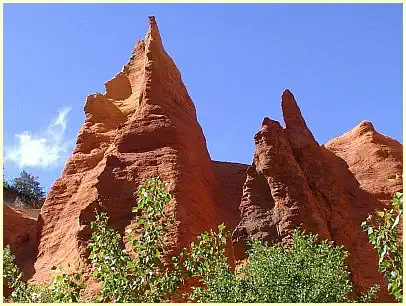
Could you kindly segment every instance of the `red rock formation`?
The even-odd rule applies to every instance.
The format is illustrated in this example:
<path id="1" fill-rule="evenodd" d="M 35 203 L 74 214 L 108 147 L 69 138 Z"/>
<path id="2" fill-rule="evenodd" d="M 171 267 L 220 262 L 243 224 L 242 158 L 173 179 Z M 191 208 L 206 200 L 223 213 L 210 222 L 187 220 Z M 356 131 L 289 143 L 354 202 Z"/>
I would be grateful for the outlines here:
<path id="1" fill-rule="evenodd" d="M 211 161 L 203 133 L 196 117 L 196 111 L 174 63 L 164 49 L 155 19 L 150 16 L 150 26 L 145 40 L 138 42 L 129 61 L 120 73 L 105 84 L 105 94 L 96 93 L 87 97 L 84 108 L 86 119 L 79 133 L 75 150 L 67 162 L 61 177 L 53 185 L 39 217 L 37 254 L 34 282 L 48 280 L 51 265 L 71 266 L 74 271 L 89 271 L 87 244 L 91 234 L 89 222 L 94 219 L 94 209 L 107 211 L 111 218 L 111 225 L 123 234 L 134 217 L 130 209 L 137 204 L 135 193 L 139 185 L 148 178 L 158 176 L 166 183 L 173 196 L 167 211 L 175 216 L 176 222 L 170 230 L 167 244 L 171 252 L 189 244 L 200 232 L 211 229 L 224 222 L 233 232 L 234 254 L 239 259 L 244 258 L 246 239 L 260 239 L 268 241 L 278 241 L 286 238 L 294 226 L 300 225 L 305 229 L 343 245 L 350 251 L 349 265 L 357 288 L 364 290 L 376 282 L 386 287 L 377 268 L 377 255 L 368 242 L 366 234 L 360 230 L 360 223 L 374 210 L 390 199 L 390 194 L 402 188 L 401 182 L 390 176 L 402 171 L 402 148 L 400 144 L 375 132 L 369 123 L 364 123 L 350 132 L 328 143 L 325 147 L 318 144 L 306 124 L 292 94 L 286 90 L 282 96 L 282 107 L 286 129 L 277 122 L 265 117 L 260 131 L 254 136 L 256 148 L 253 164 L 249 166 L 240 164 Z M 387 301 L 389 297 L 383 292 L 380 299 Z"/>
<path id="2" fill-rule="evenodd" d="M 34 265 L 36 246 L 36 229 L 37 223 L 35 218 L 32 218 L 26 215 L 21 211 L 13 209 L 6 205 L 3 205 L 3 246 L 9 245 L 16 259 L 16 263 L 24 274 L 25 279 L 29 279 L 32 275 L 34 271 Z"/>
<path id="3" fill-rule="evenodd" d="M 240 214 L 239 207 L 242 195 L 243 187 L 247 173 L 248 165 L 236 163 L 214 161 L 216 180 L 217 180 L 218 188 L 215 195 L 218 197 L 218 204 L 216 208 L 220 216 L 222 221 L 226 225 L 226 229 L 230 231 L 234 230 L 238 223 Z"/>
<path id="4" fill-rule="evenodd" d="M 215 167 L 208 154 L 205 139 L 200 126 L 197 121 L 195 107 L 183 83 L 178 69 L 163 47 L 157 25 L 153 17 L 150 17 L 150 26 L 145 40 L 138 42 L 129 62 L 118 75 L 106 83 L 106 94 L 92 94 L 87 99 L 84 108 L 86 115 L 86 120 L 80 131 L 74 152 L 67 162 L 61 177 L 54 184 L 42 209 L 40 217 L 40 239 L 34 277 L 36 281 L 48 278 L 51 265 L 69 265 L 76 270 L 86 270 L 87 245 L 90 235 L 89 223 L 94 217 L 94 209 L 104 209 L 111 217 L 111 225 L 122 233 L 134 217 L 130 209 L 137 204 L 135 193 L 140 183 L 148 178 L 159 176 L 168 186 L 173 195 L 168 211 L 176 217 L 175 225 L 171 228 L 168 241 L 169 249 L 174 250 L 190 243 L 198 233 L 215 227 L 222 222 L 215 209 L 217 199 L 214 190 L 218 188 L 216 181 Z"/>
<path id="5" fill-rule="evenodd" d="M 328 142 L 325 147 L 344 160 L 348 165 L 350 170 L 359 182 L 361 188 L 386 204 L 390 201 L 394 193 L 402 191 L 403 187 L 402 180 L 402 172 L 403 148 L 401 144 L 396 140 L 378 133 L 373 126 L 371 122 L 364 121 L 347 133 Z"/>
<path id="6" fill-rule="evenodd" d="M 287 89 L 282 96 L 282 107 L 286 128 L 284 129 L 275 121 L 265 118 L 260 131 L 254 136 L 256 147 L 253 164 L 249 169 L 240 207 L 241 213 L 241 220 L 233 234 L 233 240 L 236 259 L 242 259 L 244 255 L 246 239 L 260 239 L 270 241 L 278 241 L 287 236 L 291 228 L 300 224 L 305 230 L 317 233 L 322 237 L 334 240 L 337 244 L 344 245 L 350 253 L 349 264 L 353 279 L 358 289 L 365 290 L 376 282 L 386 289 L 382 276 L 377 269 L 377 254 L 369 244 L 365 233 L 360 230 L 360 223 L 375 209 L 379 207 L 379 203 L 375 197 L 361 189 L 357 180 L 349 170 L 345 161 L 317 143 L 307 126 L 292 94 Z M 381 291 L 381 300 L 390 300 L 386 292 Z"/>
<path id="7" fill-rule="evenodd" d="M 240 207 L 242 219 L 233 234 L 234 250 L 237 259 L 245 258 L 245 243 L 247 238 L 264 240 L 269 242 L 283 240 L 293 227 L 303 223 L 303 227 L 309 231 L 318 233 L 325 238 L 331 238 L 320 211 L 297 161 L 295 160 L 292 149 L 286 134 L 278 122 L 265 118 L 260 131 L 254 136 L 256 148 L 253 164 L 248 170 Z"/>
<path id="8" fill-rule="evenodd" d="M 358 206 L 357 221 L 359 223 L 365 220 L 368 214 L 373 214 L 373 210 L 378 210 L 391 205 L 393 194 L 397 192 L 403 192 L 403 183 L 402 179 L 403 165 L 403 146 L 396 140 L 377 132 L 371 122 L 363 121 L 361 123 L 348 132 L 328 142 L 325 147 L 346 162 L 351 172 L 360 184 L 360 188 L 375 199 L 379 200 L 379 204 L 375 202 L 371 205 Z M 403 222 L 400 222 L 400 226 L 398 232 L 399 241 L 402 241 L 403 233 Z"/>

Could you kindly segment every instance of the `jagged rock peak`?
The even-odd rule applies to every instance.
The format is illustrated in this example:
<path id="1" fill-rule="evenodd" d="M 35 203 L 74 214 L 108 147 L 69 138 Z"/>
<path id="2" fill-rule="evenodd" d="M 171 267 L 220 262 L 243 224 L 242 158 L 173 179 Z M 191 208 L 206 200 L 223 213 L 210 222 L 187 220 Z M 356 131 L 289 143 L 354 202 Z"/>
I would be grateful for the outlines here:
<path id="1" fill-rule="evenodd" d="M 370 121 L 364 120 L 354 128 L 354 131 L 356 131 L 360 134 L 363 134 L 369 132 L 376 133 L 376 131 L 373 125 Z"/>
<path id="2" fill-rule="evenodd" d="M 147 46 L 148 46 L 150 42 L 152 42 L 157 43 L 162 49 L 163 47 L 162 42 L 160 34 L 157 23 L 154 16 L 149 16 L 149 28 L 146 34 L 145 38 L 145 42 Z"/>
<path id="3" fill-rule="evenodd" d="M 299 107 L 298 106 L 292 93 L 289 89 L 285 89 L 282 94 L 281 99 L 282 110 L 285 123 L 287 128 L 290 128 L 296 126 L 306 126 L 306 124 L 304 120 Z"/>
<path id="4" fill-rule="evenodd" d="M 262 126 L 276 126 L 280 128 L 280 125 L 278 121 L 273 120 L 268 117 L 266 117 L 263 119 Z"/>
<path id="5" fill-rule="evenodd" d="M 285 89 L 282 95 L 281 100 L 283 116 L 287 131 L 288 130 L 295 131 L 299 132 L 300 131 L 314 138 L 311 132 L 307 126 L 302 114 L 293 94 L 289 89 Z"/>
<path id="6" fill-rule="evenodd" d="M 155 24 L 156 26 L 156 23 L 155 16 L 148 16 L 150 24 L 153 25 Z"/>
<path id="7" fill-rule="evenodd" d="M 148 30 L 145 35 L 145 38 L 137 41 L 135 46 L 132 52 L 132 55 L 129 62 L 123 67 L 122 72 L 126 74 L 135 73 L 137 74 L 140 69 L 140 65 L 142 66 L 141 70 L 143 70 L 143 67 L 146 63 L 146 57 L 151 61 L 153 53 L 165 53 L 165 50 L 162 41 L 157 23 L 154 16 L 149 16 L 149 26 Z M 133 70 L 132 66 L 136 66 Z"/>

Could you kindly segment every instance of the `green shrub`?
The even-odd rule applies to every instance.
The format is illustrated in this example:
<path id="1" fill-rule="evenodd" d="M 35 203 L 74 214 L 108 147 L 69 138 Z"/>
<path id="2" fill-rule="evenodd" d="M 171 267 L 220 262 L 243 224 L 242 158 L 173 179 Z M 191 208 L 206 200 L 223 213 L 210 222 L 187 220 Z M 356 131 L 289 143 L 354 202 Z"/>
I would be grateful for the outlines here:
<path id="1" fill-rule="evenodd" d="M 184 272 L 190 277 L 198 278 L 202 281 L 209 281 L 215 278 L 222 273 L 230 270 L 225 253 L 225 247 L 227 238 L 231 236 L 230 232 L 224 232 L 225 228 L 224 224 L 218 225 L 218 233 L 213 231 L 201 233 L 194 243 L 193 241 L 188 249 L 184 248 L 179 257 L 175 257 L 176 262 L 180 262 Z"/>
<path id="2" fill-rule="evenodd" d="M 23 281 L 23 274 L 15 263 L 15 258 L 10 248 L 6 247 L 3 251 L 3 276 L 9 288 L 13 290 L 7 302 L 18 303 L 42 303 L 65 302 L 80 302 L 79 296 L 81 291 L 84 287 L 84 285 L 80 283 L 80 274 L 66 274 L 60 269 L 53 275 L 51 284 L 49 285 L 44 284 L 42 285 L 31 284 Z"/>
<path id="3" fill-rule="evenodd" d="M 284 247 L 280 245 L 267 246 L 258 241 L 251 242 L 248 255 L 248 260 L 245 266 L 236 269 L 234 274 L 228 269 L 221 270 L 217 277 L 205 282 L 207 289 L 196 289 L 194 293 L 196 301 L 206 302 L 259 303 L 257 302 L 277 303 L 314 302 L 312 303 L 346 302 L 352 301 L 346 296 L 354 290 L 344 263 L 347 253 L 342 247 L 334 247 L 331 242 L 323 241 L 319 243 L 315 243 L 316 235 L 307 235 L 295 229 L 292 235 L 293 241 L 291 247 Z M 371 300 L 377 287 L 373 287 L 367 294 L 362 295 L 359 301 L 366 301 Z"/>
<path id="4" fill-rule="evenodd" d="M 93 276 L 102 283 L 101 292 L 101 296 L 98 297 L 98 301 L 105 302 L 132 302 L 131 298 L 126 296 L 132 294 L 132 289 L 126 276 L 130 273 L 128 264 L 132 260 L 120 246 L 121 237 L 119 233 L 107 227 L 108 218 L 106 213 L 96 213 L 96 220 L 91 223 L 91 227 L 93 230 L 92 237 L 92 241 L 89 245 L 91 252 L 89 258 L 93 265 L 94 271 Z"/>
<path id="5" fill-rule="evenodd" d="M 52 278 L 52 282 L 49 287 L 51 294 L 53 302 L 72 303 L 81 301 L 80 296 L 81 290 L 85 289 L 85 285 L 81 281 L 81 275 L 78 273 L 64 273 L 60 266 L 57 270 L 54 266 L 52 270 L 56 270 Z"/>
<path id="6" fill-rule="evenodd" d="M 164 213 L 164 207 L 172 197 L 166 192 L 162 183 L 159 179 L 150 179 L 138 189 L 138 206 L 132 210 L 138 214 L 136 218 L 137 225 L 136 236 L 132 234 L 132 230 L 127 231 L 129 235 L 128 240 L 132 246 L 132 257 L 128 255 L 126 251 L 120 248 L 121 237 L 119 233 L 107 227 L 108 217 L 106 213 L 96 213 L 96 221 L 91 222 L 92 232 L 92 241 L 89 245 L 91 251 L 90 258 L 92 262 L 95 276 L 101 283 L 101 294 L 98 298 L 99 301 L 108 302 L 157 302 L 170 300 L 181 281 L 176 271 L 172 270 L 169 266 L 164 264 L 165 236 L 168 229 L 168 222 L 172 220 Z"/>
<path id="7" fill-rule="evenodd" d="M 159 179 L 155 178 L 146 181 L 137 191 L 138 199 L 138 205 L 133 210 L 137 215 L 135 219 L 137 226 L 134 230 L 127 230 L 129 241 L 132 247 L 131 256 L 125 250 L 120 248 L 121 237 L 119 233 L 107 226 L 108 218 L 107 213 L 96 213 L 96 220 L 91 223 L 92 232 L 92 241 L 89 245 L 91 251 L 90 258 L 93 265 L 94 275 L 101 283 L 101 293 L 97 300 L 104 302 L 160 302 L 171 301 L 174 296 L 182 296 L 178 289 L 189 277 L 200 277 L 204 279 L 209 279 L 215 275 L 220 263 L 224 266 L 226 262 L 223 245 L 225 244 L 224 225 L 219 226 L 219 232 L 202 233 L 189 249 L 182 249 L 180 255 L 169 258 L 165 257 L 166 249 L 165 237 L 168 231 L 169 223 L 173 223 L 173 219 L 165 214 L 164 209 L 171 197 Z"/>
<path id="8" fill-rule="evenodd" d="M 15 263 L 15 258 L 10 248 L 6 247 L 3 251 L 3 276 L 4 280 L 7 284 L 8 288 L 13 290 L 9 298 L 9 302 L 31 302 L 33 298 L 32 293 L 28 284 L 23 281 L 23 274 Z"/>
<path id="9" fill-rule="evenodd" d="M 398 231 L 403 214 L 403 193 L 396 193 L 393 198 L 392 207 L 391 209 L 384 209 L 376 212 L 376 218 L 373 220 L 371 214 L 361 225 L 362 229 L 367 232 L 369 241 L 377 250 L 379 258 L 379 271 L 384 273 L 385 278 L 388 280 L 388 290 L 396 299 L 399 303 L 403 301 L 403 250 L 402 241 L 399 240 Z"/>

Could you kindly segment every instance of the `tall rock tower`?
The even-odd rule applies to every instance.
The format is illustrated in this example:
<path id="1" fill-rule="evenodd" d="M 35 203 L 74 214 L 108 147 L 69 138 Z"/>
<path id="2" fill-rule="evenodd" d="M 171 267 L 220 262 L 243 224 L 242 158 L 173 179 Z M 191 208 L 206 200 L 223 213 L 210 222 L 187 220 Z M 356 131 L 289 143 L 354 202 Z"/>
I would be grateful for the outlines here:
<path id="1" fill-rule="evenodd" d="M 62 175 L 53 185 L 41 212 L 39 223 L 39 245 L 34 277 L 36 281 L 47 279 L 52 265 L 70 265 L 73 269 L 86 270 L 87 246 L 91 233 L 89 223 L 94 217 L 95 209 L 106 211 L 111 218 L 111 225 L 123 233 L 134 217 L 130 210 L 136 205 L 135 193 L 140 183 L 149 178 L 158 176 L 167 184 L 173 198 L 169 204 L 169 213 L 175 217 L 176 222 L 170 230 L 168 244 L 171 251 L 190 243 L 198 233 L 215 227 L 222 222 L 215 211 L 216 193 L 215 165 L 211 160 L 207 150 L 205 138 L 197 120 L 195 107 L 184 85 L 179 71 L 173 61 L 164 49 L 156 21 L 154 17 L 149 17 L 149 28 L 145 38 L 137 43 L 130 60 L 116 76 L 105 84 L 106 92 L 93 94 L 87 97 L 84 108 L 86 119 L 79 133 L 73 154 L 66 163 Z"/>
<path id="2" fill-rule="evenodd" d="M 359 138 L 359 127 L 349 133 L 330 142 L 327 146 L 320 146 L 307 126 L 293 95 L 289 90 L 284 90 L 281 99 L 282 110 L 286 127 L 282 128 L 278 122 L 265 118 L 259 131 L 254 138 L 256 148 L 252 165 L 248 169 L 240 206 L 240 221 L 233 233 L 233 243 L 236 260 L 246 257 L 246 242 L 252 238 L 272 242 L 288 239 L 291 229 L 299 225 L 308 232 L 317 233 L 321 238 L 332 240 L 338 245 L 342 245 L 349 251 L 348 266 L 353 282 L 358 290 L 365 291 L 374 284 L 379 284 L 382 289 L 379 294 L 380 301 L 392 301 L 386 290 L 387 284 L 378 269 L 378 260 L 376 252 L 368 242 L 367 234 L 361 231 L 360 224 L 371 213 L 383 205 L 378 195 L 383 199 L 390 200 L 392 192 L 402 190 L 401 182 L 388 183 L 382 178 L 391 173 L 399 173 L 401 166 L 401 147 L 395 141 L 374 132 L 374 144 L 371 136 Z M 374 179 L 370 173 L 367 160 L 376 161 L 374 168 L 381 172 L 382 179 Z M 378 159 L 382 154 L 386 154 L 384 158 Z M 384 191 L 378 194 L 376 190 Z"/>

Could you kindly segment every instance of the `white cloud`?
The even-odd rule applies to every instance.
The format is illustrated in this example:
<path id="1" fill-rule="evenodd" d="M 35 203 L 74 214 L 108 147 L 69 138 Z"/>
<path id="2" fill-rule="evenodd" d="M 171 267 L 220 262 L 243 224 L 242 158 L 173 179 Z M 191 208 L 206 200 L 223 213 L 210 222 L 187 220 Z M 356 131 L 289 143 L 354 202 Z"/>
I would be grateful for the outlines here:
<path id="1" fill-rule="evenodd" d="M 35 134 L 29 131 L 25 131 L 15 135 L 19 143 L 14 148 L 6 149 L 6 159 L 14 162 L 21 168 L 26 166 L 31 167 L 40 167 L 45 168 L 57 165 L 61 160 L 61 158 L 71 145 L 71 141 L 65 141 L 64 136 L 67 126 L 67 116 L 71 109 L 70 107 L 66 107 L 58 111 L 56 118 L 54 118 L 44 133 L 39 134 Z"/>

